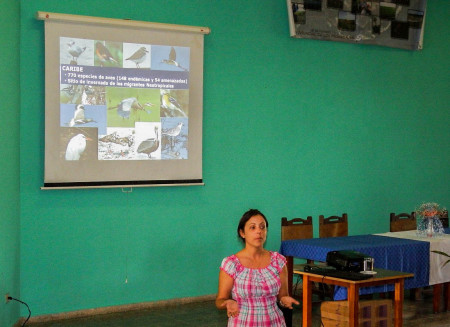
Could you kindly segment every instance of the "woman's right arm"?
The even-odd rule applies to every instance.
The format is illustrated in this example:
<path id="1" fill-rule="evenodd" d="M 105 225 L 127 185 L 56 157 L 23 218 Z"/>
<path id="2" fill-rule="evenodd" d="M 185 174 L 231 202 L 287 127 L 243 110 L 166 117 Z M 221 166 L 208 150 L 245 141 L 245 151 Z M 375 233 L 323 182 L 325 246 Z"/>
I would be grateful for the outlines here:
<path id="1" fill-rule="evenodd" d="M 231 293 L 234 282 L 233 278 L 226 273 L 222 270 L 220 270 L 219 277 L 219 284 L 218 293 L 215 302 L 217 309 L 227 309 L 227 313 L 229 317 L 235 317 L 239 312 L 239 310 L 237 302 L 231 298 Z"/>

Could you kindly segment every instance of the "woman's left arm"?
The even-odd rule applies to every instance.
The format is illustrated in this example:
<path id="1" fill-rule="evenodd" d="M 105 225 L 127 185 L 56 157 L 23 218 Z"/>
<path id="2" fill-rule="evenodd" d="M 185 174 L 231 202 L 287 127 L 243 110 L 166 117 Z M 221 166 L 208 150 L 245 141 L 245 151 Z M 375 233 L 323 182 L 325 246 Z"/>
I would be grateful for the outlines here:
<path id="1" fill-rule="evenodd" d="M 290 296 L 289 297 L 288 286 L 288 276 L 287 267 L 288 266 L 284 265 L 280 274 L 281 287 L 278 295 L 278 299 L 281 306 L 291 309 L 293 304 L 299 305 L 299 302 Z"/>

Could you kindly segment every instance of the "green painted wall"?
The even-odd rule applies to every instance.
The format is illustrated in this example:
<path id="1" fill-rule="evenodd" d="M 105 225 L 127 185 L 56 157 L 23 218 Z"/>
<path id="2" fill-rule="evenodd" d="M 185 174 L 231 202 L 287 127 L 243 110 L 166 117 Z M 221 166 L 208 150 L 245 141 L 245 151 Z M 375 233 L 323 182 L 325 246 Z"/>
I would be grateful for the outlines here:
<path id="1" fill-rule="evenodd" d="M 429 0 L 423 51 L 415 52 L 381 47 L 289 38 L 285 0 L 257 1 L 163 0 L 108 1 L 94 0 L 73 2 L 54 0 L 21 0 L 21 37 L 20 178 L 21 239 L 21 295 L 36 315 L 148 301 L 212 294 L 216 292 L 219 265 L 222 258 L 241 248 L 234 235 L 237 222 L 243 212 L 253 206 L 267 214 L 270 224 L 267 248 L 278 250 L 280 217 L 314 215 L 316 229 L 319 214 L 349 213 L 350 234 L 387 232 L 389 212 L 411 211 L 423 201 L 434 201 L 449 206 L 449 89 L 448 40 L 450 2 L 446 0 Z M 213 32 L 205 37 L 204 137 L 203 156 L 205 187 L 135 188 L 132 193 L 123 193 L 121 189 L 41 191 L 44 166 L 44 23 L 33 18 L 37 10 L 44 11 L 210 27 Z"/>
<path id="2" fill-rule="evenodd" d="M 20 108 L 19 85 L 19 22 L 20 18 L 19 13 L 20 5 L 18 1 L 0 0 L 0 43 L 2 47 L 0 54 L 0 96 L 1 100 L 0 139 L 0 162 L 2 181 L 2 186 L 0 190 L 0 326 L 11 326 L 19 317 L 19 304 L 15 302 L 6 303 L 5 298 L 6 293 L 15 298 L 20 297 L 20 246 L 19 242 L 20 226 L 19 185 L 19 116 Z"/>

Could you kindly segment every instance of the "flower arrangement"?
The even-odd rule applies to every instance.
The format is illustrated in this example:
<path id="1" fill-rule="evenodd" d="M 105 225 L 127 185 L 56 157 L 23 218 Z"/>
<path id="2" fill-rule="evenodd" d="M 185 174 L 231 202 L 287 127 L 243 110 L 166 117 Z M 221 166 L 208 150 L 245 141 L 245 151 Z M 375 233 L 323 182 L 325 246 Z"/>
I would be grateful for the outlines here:
<path id="1" fill-rule="evenodd" d="M 424 218 L 432 218 L 439 215 L 443 214 L 446 209 L 445 208 L 441 208 L 439 204 L 437 203 L 431 202 L 427 202 L 429 203 L 424 203 L 418 207 L 415 211 L 417 216 Z"/>
<path id="2" fill-rule="evenodd" d="M 444 234 L 444 230 L 440 217 L 446 209 L 441 207 L 438 203 L 431 202 L 421 204 L 415 211 L 418 221 L 417 228 L 417 232 L 419 236 L 427 237 L 431 237 L 440 236 Z"/>

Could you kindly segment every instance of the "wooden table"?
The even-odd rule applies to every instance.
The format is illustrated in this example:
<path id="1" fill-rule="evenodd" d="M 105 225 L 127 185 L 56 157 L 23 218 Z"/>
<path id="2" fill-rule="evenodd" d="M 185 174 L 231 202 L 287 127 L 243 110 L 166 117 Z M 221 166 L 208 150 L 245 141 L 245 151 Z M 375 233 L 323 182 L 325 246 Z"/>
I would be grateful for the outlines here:
<path id="1" fill-rule="evenodd" d="M 403 271 L 413 273 L 415 277 L 406 279 L 404 286 L 405 289 L 419 288 L 429 286 L 430 268 L 430 243 L 421 241 L 376 235 L 352 235 L 354 236 L 289 240 L 281 242 L 280 253 L 286 257 L 288 261 L 288 272 L 290 272 L 290 258 L 295 258 L 320 262 L 326 262 L 327 255 L 330 251 L 351 250 L 359 252 L 375 259 L 374 267 L 396 271 Z M 394 291 L 393 283 L 389 285 L 381 285 L 362 289 L 360 294 L 384 293 Z M 342 300 L 347 298 L 347 288 L 338 286 L 336 290 L 334 300 Z M 397 259 L 402 257 L 402 261 Z"/>
<path id="2" fill-rule="evenodd" d="M 403 311 L 404 279 L 415 276 L 411 273 L 378 269 L 374 269 L 378 273 L 373 277 L 365 280 L 355 281 L 320 275 L 310 272 L 305 272 L 299 271 L 303 278 L 303 327 L 312 327 L 312 283 L 316 282 L 346 287 L 348 291 L 349 319 L 349 327 L 358 327 L 358 322 L 359 289 L 362 287 L 373 286 L 388 284 L 395 284 L 394 297 L 394 327 L 403 327 L 402 309 Z"/>

